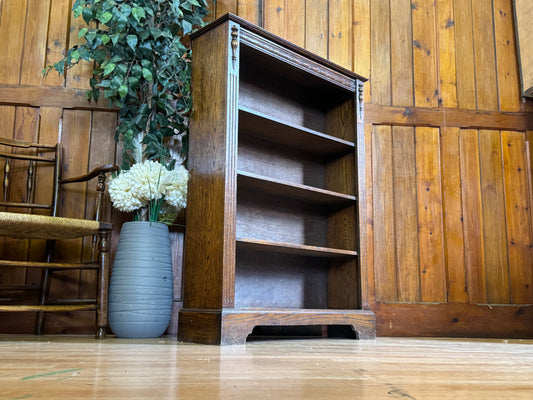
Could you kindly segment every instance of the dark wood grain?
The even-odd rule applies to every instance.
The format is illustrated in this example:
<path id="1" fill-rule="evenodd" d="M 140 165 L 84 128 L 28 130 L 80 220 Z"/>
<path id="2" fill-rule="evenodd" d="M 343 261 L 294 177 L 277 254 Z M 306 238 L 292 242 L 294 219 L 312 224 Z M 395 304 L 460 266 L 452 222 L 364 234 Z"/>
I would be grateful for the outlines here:
<path id="1" fill-rule="evenodd" d="M 222 297 L 224 273 L 227 262 L 225 248 L 227 240 L 226 227 L 230 227 L 226 222 L 224 213 L 235 194 L 235 187 L 226 187 L 226 178 L 236 171 L 228 171 L 226 164 L 227 154 L 234 154 L 237 148 L 228 143 L 230 135 L 230 117 L 227 113 L 228 99 L 229 40 L 230 30 L 229 24 L 224 24 L 217 30 L 212 30 L 192 43 L 193 51 L 202 62 L 195 63 L 192 77 L 195 112 L 191 122 L 191 136 L 189 148 L 188 163 L 190 174 L 188 193 L 187 221 L 188 225 L 185 241 L 184 290 L 184 308 L 213 308 L 222 307 Z"/>
<path id="2" fill-rule="evenodd" d="M 284 196 L 294 199 L 306 201 L 312 203 L 330 205 L 349 205 L 356 201 L 355 196 L 350 195 L 346 195 L 342 193 L 289 182 L 268 178 L 260 175 L 243 172 L 238 172 L 238 184 L 243 187 L 247 187 L 255 191 Z"/>
<path id="3" fill-rule="evenodd" d="M 275 242 L 271 241 L 239 237 L 236 240 L 236 244 L 237 248 L 246 248 L 259 250 L 265 252 L 270 252 L 290 254 L 315 257 L 336 258 L 352 258 L 356 257 L 358 253 L 352 250 L 347 250 L 328 247 L 324 247 L 301 245 L 290 243 Z"/>
<path id="4" fill-rule="evenodd" d="M 354 144 L 353 119 L 351 125 L 353 131 L 343 134 L 346 130 L 339 129 L 335 130 L 329 129 L 332 133 L 331 135 L 324 133 L 328 129 L 324 126 L 324 132 L 316 131 L 290 122 L 286 122 L 276 117 L 283 118 L 278 111 L 272 116 L 258 112 L 241 105 L 239 115 L 239 127 L 245 133 L 271 141 L 302 150 L 317 155 L 326 156 L 330 154 L 334 155 L 353 150 Z M 305 115 L 305 110 L 298 108 L 301 113 Z M 344 135 L 349 137 L 343 140 Z M 353 104 L 351 108 L 353 114 Z"/>
<path id="5" fill-rule="evenodd" d="M 377 316 L 376 324 L 378 336 L 400 336 L 441 337 L 500 338 L 504 339 L 513 338 L 533 338 L 533 306 L 491 305 L 465 304 L 454 303 L 444 304 L 397 304 L 375 303 L 370 306 Z"/>
<path id="6" fill-rule="evenodd" d="M 302 185 L 326 190 L 325 175 L 325 170 L 328 160 L 302 151 L 269 141 L 259 140 L 248 135 L 244 132 L 239 135 L 238 160 L 238 168 L 239 172 L 264 176 L 274 180 L 282 181 L 297 185 Z"/>
<path id="7" fill-rule="evenodd" d="M 510 112 L 488 111 L 480 111 L 457 108 L 458 109 L 441 107 L 436 108 L 414 107 L 396 107 L 384 106 L 376 104 L 365 104 L 365 122 L 380 125 L 421 126 L 446 127 L 458 127 L 464 129 L 485 129 L 508 130 L 510 129 L 520 131 L 529 130 L 533 130 L 533 113 L 529 112 Z"/>
<path id="8" fill-rule="evenodd" d="M 274 196 L 243 189 L 238 191 L 237 213 L 236 218 L 237 226 L 236 233 L 238 237 L 252 237 L 256 239 L 269 240 L 324 247 L 328 247 L 327 240 L 327 216 L 329 212 L 325 206 L 311 204 L 305 201 L 294 200 L 287 197 Z"/>
<path id="9" fill-rule="evenodd" d="M 274 309 L 270 310 L 250 309 L 227 309 L 223 310 L 185 310 L 181 312 L 179 331 L 181 340 L 188 342 L 229 345 L 236 344 L 244 344 L 247 337 L 252 331 L 255 326 L 334 325 L 348 325 L 352 326 L 359 339 L 371 339 L 375 337 L 375 325 L 374 314 L 369 311 L 339 310 L 318 310 L 314 309 L 302 310 Z"/>

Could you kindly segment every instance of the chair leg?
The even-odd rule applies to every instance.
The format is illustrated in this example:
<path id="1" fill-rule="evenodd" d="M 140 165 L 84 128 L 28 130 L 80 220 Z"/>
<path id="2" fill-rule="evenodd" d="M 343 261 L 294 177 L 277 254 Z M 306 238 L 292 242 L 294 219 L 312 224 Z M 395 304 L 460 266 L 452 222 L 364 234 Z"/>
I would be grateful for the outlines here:
<path id="1" fill-rule="evenodd" d="M 50 288 L 50 278 L 51 278 L 49 269 L 45 268 L 42 273 L 41 279 L 41 283 L 39 303 L 41 305 L 45 305 L 48 299 Z M 34 331 L 35 335 L 40 335 L 44 332 L 45 318 L 45 313 L 41 311 L 37 313 Z M 49 263 L 52 261 L 55 248 L 55 240 L 47 240 L 46 245 L 46 252 L 47 262 Z"/>
<path id="2" fill-rule="evenodd" d="M 97 329 L 95 337 L 98 339 L 104 339 L 106 336 L 106 329 L 108 322 L 108 291 L 110 274 L 109 263 L 110 237 L 110 231 L 101 231 L 99 234 L 99 242 L 98 246 L 99 254 L 99 263 L 100 265 L 98 273 L 97 313 Z"/>
<path id="3" fill-rule="evenodd" d="M 45 305 L 47 301 L 49 293 L 50 285 L 50 273 L 48 268 L 45 268 L 42 273 L 40 293 L 39 304 L 41 305 Z M 40 335 L 44 332 L 45 318 L 45 313 L 41 311 L 38 311 L 36 317 L 34 332 L 35 335 Z"/>

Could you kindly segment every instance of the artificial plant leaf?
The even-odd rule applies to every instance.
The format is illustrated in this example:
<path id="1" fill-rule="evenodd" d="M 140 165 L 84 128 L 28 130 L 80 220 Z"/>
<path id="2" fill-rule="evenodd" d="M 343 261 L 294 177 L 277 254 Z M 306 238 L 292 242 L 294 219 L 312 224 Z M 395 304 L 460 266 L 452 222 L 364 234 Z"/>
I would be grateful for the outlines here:
<path id="1" fill-rule="evenodd" d="M 156 28 L 150 28 L 150 34 L 151 34 L 153 38 L 157 40 L 162 34 L 161 30 Z"/>
<path id="2" fill-rule="evenodd" d="M 114 46 L 116 46 L 118 41 L 120 38 L 120 33 L 115 33 L 110 36 L 112 42 Z"/>
<path id="3" fill-rule="evenodd" d="M 126 39 L 129 46 L 132 50 L 135 50 L 136 47 L 138 42 L 138 39 L 136 35 L 130 34 L 132 35 L 127 35 Z"/>
<path id="4" fill-rule="evenodd" d="M 141 23 L 141 19 L 145 18 L 145 12 L 143 8 L 137 6 L 137 7 L 132 8 L 131 12 L 134 17 L 137 21 L 137 22 Z"/>
<path id="5" fill-rule="evenodd" d="M 117 64 L 112 63 L 108 63 L 105 67 L 104 70 L 103 75 L 106 76 L 110 74 L 115 69 L 116 65 Z"/>
<path id="6" fill-rule="evenodd" d="M 185 20 L 182 20 L 183 34 L 185 35 L 189 34 L 192 30 L 193 27 L 191 23 Z"/>
<path id="7" fill-rule="evenodd" d="M 127 94 L 128 92 L 128 86 L 124 84 L 123 84 L 118 88 L 118 92 L 122 100 Z"/>
<path id="8" fill-rule="evenodd" d="M 102 24 L 106 24 L 112 19 L 113 15 L 113 14 L 109 12 L 106 12 L 102 14 L 98 19 Z"/>
<path id="9" fill-rule="evenodd" d="M 92 9 L 88 8 L 89 7 L 84 7 L 82 11 L 82 16 L 84 20 L 88 25 L 93 18 L 93 13 Z"/>
<path id="10" fill-rule="evenodd" d="M 80 29 L 78 33 L 78 38 L 81 38 L 82 37 L 87 33 L 88 29 L 89 28 L 85 27 L 81 29 Z"/>
<path id="11" fill-rule="evenodd" d="M 83 9 L 84 9 L 83 5 L 76 2 L 76 3 L 73 8 L 73 15 L 76 19 L 77 18 L 81 15 L 82 15 Z"/>
<path id="12" fill-rule="evenodd" d="M 142 75 L 142 68 L 140 65 L 136 64 L 137 65 L 133 65 L 132 69 L 131 67 L 131 72 L 132 76 L 133 76 L 139 79 Z"/>
<path id="13" fill-rule="evenodd" d="M 150 70 L 146 68 L 143 68 L 142 70 L 142 74 L 145 79 L 146 80 L 150 82 L 154 79 L 153 78 L 152 74 Z"/>

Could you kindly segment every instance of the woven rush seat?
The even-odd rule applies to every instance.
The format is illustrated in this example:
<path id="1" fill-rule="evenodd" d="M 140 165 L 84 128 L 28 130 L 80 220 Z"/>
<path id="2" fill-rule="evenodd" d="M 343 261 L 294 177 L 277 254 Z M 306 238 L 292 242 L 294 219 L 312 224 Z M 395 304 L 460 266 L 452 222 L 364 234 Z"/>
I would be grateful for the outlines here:
<path id="1" fill-rule="evenodd" d="M 3 212 L 0 212 L 0 235 L 24 239 L 62 239 L 75 238 L 94 235 L 97 235 L 100 230 L 112 230 L 112 224 L 103 222 L 70 218 L 45 216 L 41 215 Z"/>

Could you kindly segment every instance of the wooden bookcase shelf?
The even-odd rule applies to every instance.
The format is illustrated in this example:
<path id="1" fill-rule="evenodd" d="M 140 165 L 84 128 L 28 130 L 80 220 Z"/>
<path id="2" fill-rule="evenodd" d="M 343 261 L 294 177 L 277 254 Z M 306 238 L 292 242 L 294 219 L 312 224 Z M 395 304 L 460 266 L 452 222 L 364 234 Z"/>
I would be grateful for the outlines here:
<path id="1" fill-rule="evenodd" d="M 271 252 L 313 257 L 336 258 L 353 258 L 357 256 L 357 252 L 349 250 L 335 249 L 322 247 L 294 244 L 290 243 L 276 242 L 246 238 L 237 238 L 236 241 L 237 250 L 242 249 L 247 249 L 265 252 Z"/>
<path id="2" fill-rule="evenodd" d="M 366 309 L 364 264 L 366 238 L 364 216 L 364 185 L 363 78 L 265 31 L 231 14 L 227 14 L 193 35 L 192 44 L 195 57 L 192 82 L 195 111 L 190 128 L 189 165 L 190 174 L 185 245 L 184 288 L 184 308 L 180 311 L 178 332 L 179 340 L 213 344 L 244 343 L 255 326 L 281 325 L 350 325 L 360 338 L 375 338 L 375 321 L 373 313 Z"/>
<path id="3" fill-rule="evenodd" d="M 237 181 L 237 185 L 243 188 L 267 194 L 277 195 L 288 198 L 311 202 L 316 204 L 337 205 L 350 205 L 354 203 L 356 199 L 354 196 L 313 187 L 270 178 L 252 173 L 238 171 Z"/>
<path id="4" fill-rule="evenodd" d="M 333 156 L 353 152 L 355 147 L 354 143 L 301 126 L 288 122 L 283 121 L 242 106 L 239 109 L 239 131 L 248 133 L 247 135 L 289 147 L 302 150 L 321 157 Z"/>

